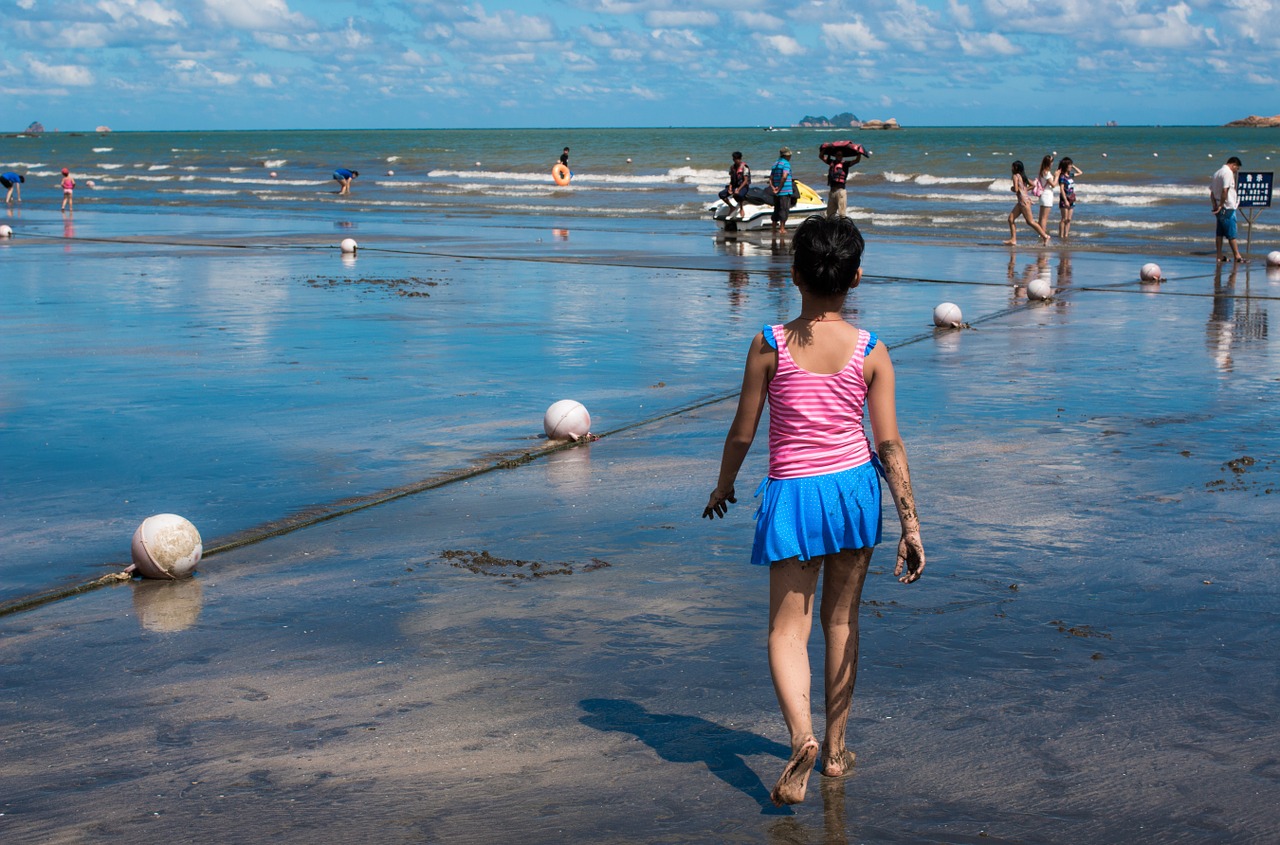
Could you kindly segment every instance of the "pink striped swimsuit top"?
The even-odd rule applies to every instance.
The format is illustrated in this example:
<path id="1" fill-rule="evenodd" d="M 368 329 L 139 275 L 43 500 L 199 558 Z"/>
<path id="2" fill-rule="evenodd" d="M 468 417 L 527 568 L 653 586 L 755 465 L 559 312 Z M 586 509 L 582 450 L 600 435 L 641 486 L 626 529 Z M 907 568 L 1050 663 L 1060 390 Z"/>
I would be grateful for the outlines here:
<path id="1" fill-rule="evenodd" d="M 873 334 L 859 329 L 857 348 L 843 369 L 835 374 L 818 374 L 803 369 L 792 358 L 788 349 L 783 325 L 765 327 L 765 337 L 778 352 L 777 370 L 768 387 L 769 424 L 769 477 L 775 479 L 808 477 L 851 469 L 871 461 L 871 449 L 862 423 L 867 394 L 863 371 L 864 359 L 877 340 Z"/>

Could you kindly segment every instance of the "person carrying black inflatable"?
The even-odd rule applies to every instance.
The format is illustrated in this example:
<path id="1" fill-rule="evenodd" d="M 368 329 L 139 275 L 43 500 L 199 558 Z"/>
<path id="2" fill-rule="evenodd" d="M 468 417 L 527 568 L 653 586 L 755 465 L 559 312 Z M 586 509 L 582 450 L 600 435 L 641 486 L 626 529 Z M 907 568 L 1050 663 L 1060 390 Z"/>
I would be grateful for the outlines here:
<path id="1" fill-rule="evenodd" d="M 751 183 L 751 173 L 750 169 L 743 160 L 743 154 L 736 150 L 732 155 L 732 164 L 729 170 L 729 182 L 726 188 L 720 192 L 718 196 L 730 209 L 726 219 L 733 217 L 735 207 L 733 199 L 737 199 L 737 217 L 742 218 L 746 212 L 744 208 L 746 196 Z"/>
<path id="2" fill-rule="evenodd" d="M 828 165 L 827 185 L 829 190 L 826 217 L 831 218 L 838 216 L 846 216 L 847 204 L 846 184 L 849 169 L 861 162 L 862 156 L 856 149 L 851 151 L 851 159 L 846 161 L 844 151 L 838 148 L 830 152 L 824 152 L 820 146 L 820 159 Z"/>

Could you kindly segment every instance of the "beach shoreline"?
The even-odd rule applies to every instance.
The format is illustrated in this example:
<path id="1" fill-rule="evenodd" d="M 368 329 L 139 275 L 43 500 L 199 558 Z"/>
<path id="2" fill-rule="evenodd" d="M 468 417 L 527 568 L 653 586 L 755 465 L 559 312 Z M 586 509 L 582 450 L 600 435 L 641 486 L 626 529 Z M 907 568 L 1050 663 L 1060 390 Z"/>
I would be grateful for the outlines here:
<path id="1" fill-rule="evenodd" d="M 671 233 L 684 222 L 589 227 L 555 216 L 516 231 L 457 217 L 423 230 L 380 214 L 293 219 L 88 211 L 60 238 L 56 214 L 0 248 L 7 305 L 0 342 L 6 398 L 6 585 L 34 584 L 123 565 L 133 527 L 148 513 L 173 510 L 193 518 L 210 546 L 308 512 L 542 449 L 541 414 L 554 398 L 587 403 L 602 438 L 213 554 L 189 583 L 124 583 L 0 618 L 0 835 L 7 841 L 242 839 L 494 842 L 1089 841 L 1268 842 L 1280 834 L 1271 662 L 1277 558 L 1272 544 L 1279 439 L 1272 401 L 1279 357 L 1268 319 L 1280 285 L 1260 264 L 1226 268 L 1198 255 L 1156 254 L 1171 281 L 1141 284 L 1141 255 L 874 238 L 848 313 L 891 344 L 931 566 L 920 584 L 904 589 L 886 574 L 893 532 L 872 560 L 852 734 L 859 773 L 840 784 L 815 782 L 805 805 L 779 812 L 766 793 L 788 755 L 764 657 L 765 573 L 747 566 L 752 505 L 745 497 L 722 523 L 696 519 L 713 479 L 749 336 L 795 311 L 785 249 Z M 934 331 L 929 315 L 942 298 L 959 303 L 972 330 Z M 1025 284 L 1047 274 L 1059 296 L 1029 303 Z M 763 474 L 763 449 L 755 449 L 743 479 Z M 347 235 L 361 241 L 354 257 L 335 248 Z"/>

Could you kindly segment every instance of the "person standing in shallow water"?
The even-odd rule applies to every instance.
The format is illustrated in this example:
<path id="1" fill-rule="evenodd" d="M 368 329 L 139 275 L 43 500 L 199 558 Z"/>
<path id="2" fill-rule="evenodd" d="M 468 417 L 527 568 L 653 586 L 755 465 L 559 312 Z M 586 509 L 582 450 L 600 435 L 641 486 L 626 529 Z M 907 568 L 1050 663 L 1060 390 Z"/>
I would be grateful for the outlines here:
<path id="1" fill-rule="evenodd" d="M 1218 263 L 1227 260 L 1222 252 L 1224 239 L 1228 242 L 1233 254 L 1233 260 L 1238 263 L 1246 261 L 1238 249 L 1236 211 L 1239 205 L 1236 176 L 1243 164 L 1238 157 L 1232 156 L 1212 177 L 1210 190 L 1211 202 L 1216 221 L 1215 243 Z"/>
<path id="2" fill-rule="evenodd" d="M 1011 237 L 1002 243 L 1006 245 L 1017 245 L 1016 221 L 1019 216 L 1023 217 L 1031 228 L 1039 234 L 1042 244 L 1049 244 L 1050 237 L 1047 232 L 1036 220 L 1032 215 L 1032 200 L 1030 192 L 1031 186 L 1026 176 L 1023 163 L 1019 160 L 1011 163 L 1011 175 L 1012 181 L 1011 190 L 1016 196 L 1015 205 L 1009 214 L 1007 220 Z"/>
<path id="3" fill-rule="evenodd" d="M 757 494 L 763 493 L 753 542 L 752 563 L 770 566 L 768 660 L 777 698 L 790 735 L 791 756 L 770 796 L 777 805 L 803 802 L 811 772 L 821 756 L 821 775 L 834 778 L 850 774 L 856 755 L 846 747 L 846 730 L 857 673 L 860 599 L 871 556 L 881 534 L 879 469 L 883 472 L 896 506 L 902 531 L 894 573 L 904 585 L 918 580 L 926 565 L 907 459 L 896 418 L 894 369 L 887 349 L 872 333 L 849 324 L 841 316 L 848 292 L 860 282 L 863 239 L 855 224 L 846 217 L 806 219 L 793 237 L 792 281 L 802 295 L 799 316 L 785 324 L 767 326 L 751 340 L 737 412 L 725 441 L 718 479 L 701 516 L 721 519 L 736 500 L 735 479 L 754 439 L 766 401 L 770 410 L 768 475 Z M 814 735 L 809 697 L 811 684 L 808 648 L 818 576 L 822 578 L 820 617 L 826 645 L 825 681 L 826 733 L 821 746 Z M 868 411 L 877 447 L 873 454 L 863 426 L 864 410 Z"/>

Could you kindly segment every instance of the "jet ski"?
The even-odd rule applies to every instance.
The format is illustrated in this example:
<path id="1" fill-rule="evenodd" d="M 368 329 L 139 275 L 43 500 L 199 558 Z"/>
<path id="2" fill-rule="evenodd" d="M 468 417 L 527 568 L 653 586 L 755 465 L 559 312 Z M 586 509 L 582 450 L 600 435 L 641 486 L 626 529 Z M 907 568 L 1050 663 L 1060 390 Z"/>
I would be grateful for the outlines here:
<path id="1" fill-rule="evenodd" d="M 747 190 L 741 219 L 738 215 L 738 209 L 730 207 L 719 199 L 706 207 L 720 229 L 726 232 L 751 231 L 772 228 L 771 218 L 774 208 L 773 193 L 770 187 L 753 186 Z M 826 213 L 826 201 L 812 189 L 800 181 L 792 180 L 798 202 L 790 209 L 790 217 L 806 217 L 816 213 Z"/>

